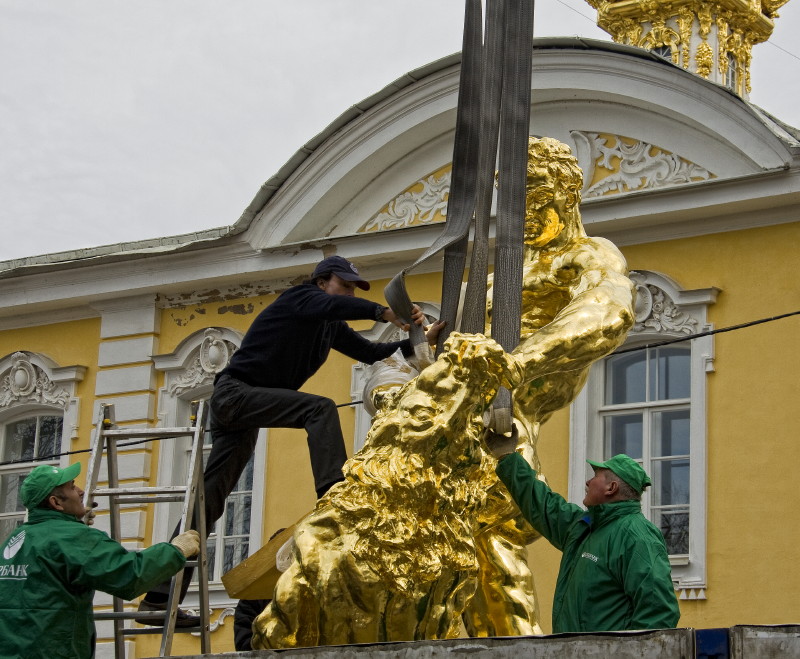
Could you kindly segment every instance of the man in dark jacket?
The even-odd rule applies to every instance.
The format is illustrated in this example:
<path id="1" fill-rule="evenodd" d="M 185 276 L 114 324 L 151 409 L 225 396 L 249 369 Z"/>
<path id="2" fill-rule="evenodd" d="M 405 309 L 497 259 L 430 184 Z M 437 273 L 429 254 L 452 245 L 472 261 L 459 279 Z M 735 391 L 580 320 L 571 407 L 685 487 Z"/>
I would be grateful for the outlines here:
<path id="1" fill-rule="evenodd" d="M 585 509 L 569 503 L 548 487 L 516 450 L 516 437 L 488 435 L 486 439 L 490 451 L 499 460 L 496 472 L 508 489 L 527 521 L 563 554 L 554 596 L 552 625 L 554 633 L 674 628 L 681 614 L 672 584 L 668 555 L 662 533 L 641 514 L 641 493 L 651 482 L 643 468 L 627 455 L 619 454 L 604 462 L 589 461 L 595 474 L 586 484 Z"/>
<path id="2" fill-rule="evenodd" d="M 288 289 L 257 316 L 225 369 L 217 376 L 210 403 L 213 444 L 204 473 L 207 529 L 221 516 L 227 499 L 254 451 L 259 428 L 305 428 L 317 496 L 321 497 L 330 487 L 343 479 L 341 469 L 347 457 L 336 405 L 329 398 L 298 391 L 323 365 L 331 349 L 358 361 L 370 364 L 390 356 L 399 348 L 406 357 L 414 353 L 409 340 L 373 344 L 345 324 L 349 320 L 372 320 L 392 323 L 406 330 L 410 327 L 395 316 L 391 308 L 354 296 L 355 288 L 369 290 L 370 284 L 362 279 L 354 265 L 341 256 L 330 256 L 318 263 L 309 281 Z M 168 582 L 147 594 L 139 610 L 162 606 L 168 596 Z M 435 322 L 427 332 L 429 342 L 434 343 L 443 323 Z M 425 317 L 415 304 L 412 321 L 421 325 Z M 184 595 L 191 579 L 184 577 Z"/>
<path id="3" fill-rule="evenodd" d="M 21 500 L 28 510 L 28 521 L 13 531 L 0 547 L 0 658 L 17 659 L 67 657 L 74 659 L 90 658 L 94 655 L 95 637 L 92 604 L 95 589 L 129 600 L 177 572 L 185 565 L 186 557 L 195 555 L 199 549 L 199 537 L 195 530 L 174 537 L 171 543 L 160 543 L 141 551 L 129 551 L 100 531 L 81 522 L 87 512 L 83 505 L 83 492 L 73 481 L 80 472 L 80 462 L 63 469 L 48 465 L 37 466 L 22 483 L 20 491 Z"/>

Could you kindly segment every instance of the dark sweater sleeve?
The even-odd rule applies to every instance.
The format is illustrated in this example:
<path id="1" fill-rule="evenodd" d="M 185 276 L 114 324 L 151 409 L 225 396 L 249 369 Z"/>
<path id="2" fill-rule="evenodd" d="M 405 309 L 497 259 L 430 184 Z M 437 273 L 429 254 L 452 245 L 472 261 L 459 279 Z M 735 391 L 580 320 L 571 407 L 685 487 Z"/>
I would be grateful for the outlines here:
<path id="1" fill-rule="evenodd" d="M 409 339 L 400 341 L 381 343 L 374 343 L 364 338 L 343 322 L 338 327 L 332 346 L 335 350 L 355 360 L 369 364 L 391 356 L 399 347 L 406 358 L 413 353 Z"/>
<path id="2" fill-rule="evenodd" d="M 527 521 L 552 544 L 561 551 L 567 539 L 570 527 L 586 513 L 582 508 L 569 502 L 552 490 L 542 481 L 538 479 L 536 473 L 519 453 L 512 453 L 499 461 L 495 472 L 505 485 Z"/>
<path id="3" fill-rule="evenodd" d="M 378 309 L 383 308 L 383 305 L 365 299 L 344 295 L 330 295 L 315 286 L 310 285 L 306 286 L 298 286 L 296 290 L 292 292 L 292 298 L 293 309 L 299 318 L 303 318 L 346 321 L 351 320 L 375 320 Z"/>

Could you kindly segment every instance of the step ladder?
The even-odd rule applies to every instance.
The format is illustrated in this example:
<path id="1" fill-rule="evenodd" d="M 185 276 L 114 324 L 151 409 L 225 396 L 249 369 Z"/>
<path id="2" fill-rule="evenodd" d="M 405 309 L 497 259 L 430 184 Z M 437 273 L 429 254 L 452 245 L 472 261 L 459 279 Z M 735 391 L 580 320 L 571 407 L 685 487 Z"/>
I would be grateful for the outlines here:
<path id="1" fill-rule="evenodd" d="M 186 565 L 195 567 L 199 585 L 200 627 L 175 628 L 184 571 L 180 570 L 172 579 L 166 612 L 149 612 L 125 611 L 123 599 L 113 597 L 113 611 L 95 613 L 95 620 L 112 620 L 114 624 L 115 658 L 125 659 L 125 637 L 144 634 L 161 634 L 160 657 L 170 656 L 174 633 L 200 632 L 201 653 L 210 654 L 210 635 L 205 512 L 203 482 L 203 450 L 207 410 L 206 403 L 194 401 L 192 405 L 191 426 L 167 428 L 118 428 L 115 423 L 113 404 L 102 405 L 96 426 L 94 443 L 90 454 L 84 500 L 87 509 L 91 509 L 95 498 L 108 497 L 110 517 L 110 537 L 121 543 L 120 507 L 122 503 L 160 503 L 183 502 L 179 534 L 191 528 L 192 512 L 196 513 L 196 528 L 201 538 L 199 555 L 195 559 L 187 561 Z M 118 442 L 122 441 L 125 445 L 156 440 L 167 440 L 181 437 L 192 437 L 187 484 L 156 487 L 120 487 L 118 469 Z M 165 620 L 162 627 L 125 628 L 125 621 L 136 618 Z M 108 487 L 97 487 L 104 452 L 106 456 Z"/>

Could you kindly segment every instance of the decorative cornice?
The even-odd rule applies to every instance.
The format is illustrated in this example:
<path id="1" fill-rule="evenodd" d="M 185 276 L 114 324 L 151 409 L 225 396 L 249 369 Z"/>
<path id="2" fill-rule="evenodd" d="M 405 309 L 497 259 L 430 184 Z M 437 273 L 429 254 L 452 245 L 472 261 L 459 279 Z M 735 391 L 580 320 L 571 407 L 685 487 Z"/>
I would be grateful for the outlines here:
<path id="1" fill-rule="evenodd" d="M 701 586 L 678 586 L 677 590 L 678 600 L 706 600 L 706 588 Z"/>
<path id="2" fill-rule="evenodd" d="M 226 618 L 235 616 L 235 609 L 231 607 L 225 607 L 219 614 L 216 620 L 209 625 L 209 632 L 213 633 L 214 632 L 221 627 L 225 625 L 225 620 Z M 188 614 L 199 616 L 199 610 L 195 609 L 187 609 L 186 610 Z M 200 637 L 201 633 L 199 632 L 191 632 L 191 636 Z M 209 612 L 210 615 L 214 613 L 212 608 Z"/>
<path id="3" fill-rule="evenodd" d="M 577 147 L 579 162 L 584 172 L 583 199 L 645 189 L 659 188 L 716 178 L 715 174 L 696 164 L 656 145 L 624 136 L 582 131 L 570 131 Z M 450 163 L 416 182 L 387 203 L 381 211 L 359 228 L 358 233 L 379 232 L 445 221 L 452 169 Z"/>
<path id="4" fill-rule="evenodd" d="M 584 173 L 584 188 L 581 196 L 585 199 L 639 190 L 660 188 L 716 178 L 715 174 L 688 160 L 656 145 L 620 135 L 582 131 L 571 131 L 579 163 Z"/>
<path id="5" fill-rule="evenodd" d="M 390 230 L 420 225 L 445 222 L 452 168 L 452 164 L 447 164 L 416 182 L 385 205 L 378 213 L 359 228 L 357 233 L 366 233 Z"/>

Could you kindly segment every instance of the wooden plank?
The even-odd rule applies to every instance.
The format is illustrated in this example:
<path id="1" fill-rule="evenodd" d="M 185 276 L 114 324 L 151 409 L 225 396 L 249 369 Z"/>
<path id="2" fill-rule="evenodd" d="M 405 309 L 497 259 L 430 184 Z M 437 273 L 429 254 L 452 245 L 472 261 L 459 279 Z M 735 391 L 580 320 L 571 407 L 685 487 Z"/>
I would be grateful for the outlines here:
<path id="1" fill-rule="evenodd" d="M 222 581 L 227 593 L 231 598 L 240 599 L 271 599 L 277 581 L 281 573 L 277 569 L 275 562 L 277 552 L 283 544 L 290 539 L 295 530 L 296 524 L 283 530 L 271 538 L 268 543 L 222 576 Z"/>

